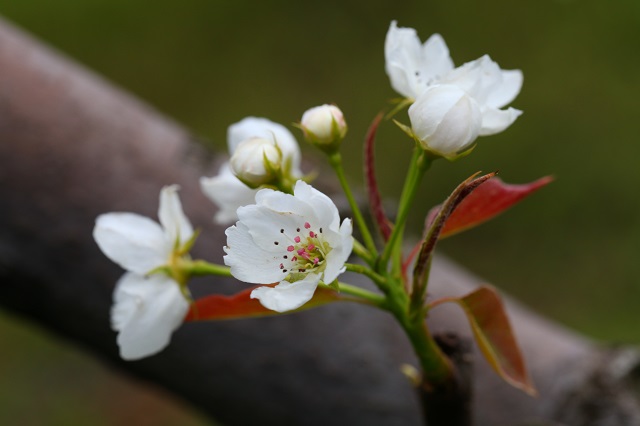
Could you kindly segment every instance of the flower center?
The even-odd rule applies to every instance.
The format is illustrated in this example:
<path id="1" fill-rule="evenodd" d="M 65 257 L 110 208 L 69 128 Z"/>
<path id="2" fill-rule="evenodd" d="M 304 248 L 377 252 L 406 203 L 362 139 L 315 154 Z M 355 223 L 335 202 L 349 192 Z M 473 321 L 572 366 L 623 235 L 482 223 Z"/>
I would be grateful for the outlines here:
<path id="1" fill-rule="evenodd" d="M 285 280 L 294 282 L 304 278 L 304 276 L 311 272 L 318 273 L 323 271 L 326 266 L 326 256 L 331 250 L 329 244 L 323 239 L 323 228 L 313 228 L 309 222 L 305 222 L 302 228 L 298 227 L 291 234 L 284 229 L 280 229 L 280 233 L 289 240 L 284 244 L 286 252 L 282 256 L 282 260 L 279 266 L 282 272 L 286 275 Z M 277 241 L 273 244 L 280 245 Z"/>

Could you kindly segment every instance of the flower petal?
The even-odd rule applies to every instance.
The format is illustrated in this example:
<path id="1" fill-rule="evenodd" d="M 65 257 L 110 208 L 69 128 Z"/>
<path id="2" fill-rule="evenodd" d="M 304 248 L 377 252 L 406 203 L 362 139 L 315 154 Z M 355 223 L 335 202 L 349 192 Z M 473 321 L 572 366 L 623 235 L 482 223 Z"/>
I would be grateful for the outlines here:
<path id="1" fill-rule="evenodd" d="M 134 360 L 155 354 L 163 349 L 168 345 L 172 332 L 182 323 L 189 309 L 189 303 L 182 294 L 177 283 L 164 275 L 156 274 L 146 277 L 131 273 L 127 273 L 118 281 L 114 293 L 114 304 L 111 311 L 112 327 L 119 332 L 117 339 L 121 357 L 126 360 Z"/>
<path id="2" fill-rule="evenodd" d="M 422 47 L 422 65 L 421 69 L 425 72 L 426 77 L 436 82 L 443 76 L 454 69 L 454 65 L 450 55 L 449 50 L 442 36 L 436 33 L 430 36 L 429 38 Z"/>
<path id="3" fill-rule="evenodd" d="M 453 84 L 466 91 L 468 95 L 472 96 L 480 105 L 484 105 L 492 92 L 499 88 L 502 83 L 502 74 L 498 64 L 493 61 L 487 54 L 478 59 L 467 63 L 466 63 L 452 71 L 442 79 L 442 83 Z"/>
<path id="4" fill-rule="evenodd" d="M 323 275 L 323 281 L 328 284 L 332 282 L 341 274 L 346 270 L 344 265 L 347 261 L 352 251 L 353 246 L 352 227 L 352 223 L 350 219 L 345 219 L 342 224 L 339 230 L 339 241 L 328 241 L 332 248 L 332 250 L 327 254 L 326 261 L 326 266 Z"/>
<path id="5" fill-rule="evenodd" d="M 511 125 L 515 121 L 517 117 L 521 115 L 522 111 L 510 107 L 506 110 L 500 110 L 493 108 L 486 107 L 482 112 L 482 125 L 479 132 L 479 136 L 485 136 L 495 134 L 503 131 Z"/>
<path id="6" fill-rule="evenodd" d="M 251 298 L 259 300 L 262 305 L 269 309 L 279 312 L 284 312 L 296 309 L 302 306 L 312 298 L 315 291 L 320 280 L 320 276 L 316 274 L 309 274 L 302 280 L 291 283 L 286 281 L 280 282 L 276 287 L 260 287 L 252 291 Z"/>
<path id="7" fill-rule="evenodd" d="M 237 208 L 254 203 L 257 191 L 248 187 L 238 179 L 231 170 L 229 163 L 225 163 L 221 167 L 218 175 L 213 177 L 202 177 L 200 180 L 201 190 L 213 203 L 217 205 L 218 209 L 214 217 L 215 222 L 222 225 L 229 225 L 237 220 Z"/>
<path id="8" fill-rule="evenodd" d="M 108 213 L 99 216 L 96 220 L 96 224 L 93 231 L 93 236 L 100 248 L 107 257 L 125 269 L 143 275 L 167 262 L 171 249 L 159 224 L 146 217 L 131 213 Z"/>
<path id="9" fill-rule="evenodd" d="M 161 190 L 158 214 L 160 222 L 162 225 L 169 243 L 173 247 L 177 240 L 181 246 L 192 237 L 194 232 L 191 223 L 184 214 L 180 200 L 177 193 L 179 185 L 166 186 Z"/>
<path id="10" fill-rule="evenodd" d="M 390 80 L 392 88 L 397 92 L 408 98 L 414 98 L 418 96 L 419 91 L 415 77 L 416 72 L 420 72 L 421 45 L 416 30 L 412 28 L 397 28 L 397 21 L 392 21 L 385 40 L 385 68 Z"/>
<path id="11" fill-rule="evenodd" d="M 487 100 L 486 105 L 495 108 L 501 108 L 512 102 L 519 93 L 521 89 L 523 81 L 523 73 L 519 70 L 501 70 L 502 78 L 502 84 L 490 93 Z"/>
<path id="12" fill-rule="evenodd" d="M 339 212 L 335 204 L 328 196 L 314 188 L 314 187 L 301 180 L 298 180 L 294 188 L 294 196 L 298 199 L 306 203 L 311 207 L 318 222 L 334 230 L 338 230 L 340 221 Z"/>
<path id="13" fill-rule="evenodd" d="M 282 261 L 280 252 L 276 251 L 270 252 L 263 249 L 255 242 L 246 225 L 241 221 L 234 226 L 228 228 L 225 232 L 227 236 L 227 246 L 223 248 L 225 252 L 224 261 L 225 265 L 230 266 L 232 275 L 237 279 L 244 282 L 258 284 L 266 284 L 278 282 L 286 275 L 278 266 Z M 285 254 L 286 250 L 283 244 L 282 249 Z"/>
<path id="14" fill-rule="evenodd" d="M 232 156 L 239 144 L 244 140 L 255 137 L 270 139 L 275 141 L 279 147 L 283 156 L 284 162 L 290 161 L 291 173 L 297 177 L 302 177 L 302 172 L 300 171 L 301 155 L 299 146 L 293 134 L 285 127 L 280 124 L 271 121 L 265 118 L 251 117 L 246 118 L 228 127 L 227 137 L 229 152 Z"/>
<path id="15" fill-rule="evenodd" d="M 413 132 L 420 142 L 423 148 L 446 157 L 452 157 L 468 148 L 476 140 L 482 121 L 481 111 L 476 101 L 458 86 L 451 84 L 431 86 L 421 95 L 409 109 L 409 114 Z"/>

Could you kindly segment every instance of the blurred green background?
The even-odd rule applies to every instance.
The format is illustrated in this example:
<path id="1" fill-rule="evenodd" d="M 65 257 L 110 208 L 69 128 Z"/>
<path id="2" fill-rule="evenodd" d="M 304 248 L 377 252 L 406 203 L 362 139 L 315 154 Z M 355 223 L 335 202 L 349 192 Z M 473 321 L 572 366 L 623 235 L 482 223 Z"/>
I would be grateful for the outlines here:
<path id="1" fill-rule="evenodd" d="M 639 315 L 640 283 L 637 272 L 640 249 L 640 197 L 636 188 L 640 180 L 638 126 L 640 83 L 640 3 L 636 0 L 551 0 L 489 1 L 454 0 L 386 2 L 328 0 L 323 2 L 215 0 L 152 1 L 110 0 L 4 0 L 0 13 L 55 47 L 172 116 L 219 149 L 225 149 L 226 126 L 248 115 L 264 116 L 285 124 L 297 121 L 305 109 L 323 103 L 337 103 L 343 110 L 351 127 L 345 153 L 354 185 L 360 185 L 361 141 L 371 119 L 395 95 L 384 72 L 383 41 L 391 19 L 418 30 L 423 40 L 436 31 L 445 37 L 456 66 L 488 53 L 504 68 L 521 68 L 525 77 L 524 89 L 512 105 L 525 112 L 507 132 L 479 140 L 476 152 L 456 163 L 438 162 L 429 173 L 414 220 L 416 230 L 426 209 L 442 200 L 455 184 L 477 170 L 499 170 L 505 182 L 521 183 L 552 173 L 558 180 L 493 222 L 441 243 L 440 250 L 535 309 L 599 340 L 640 343 Z M 142 390 L 114 377 L 90 359 L 5 315 L 0 318 L 0 336 L 6 348 L 0 356 L 0 423 L 27 424 L 101 425 L 131 423 L 122 419 L 136 419 L 136 424 L 205 424 L 203 419 L 169 405 L 152 390 Z M 386 124 L 379 134 L 378 157 L 384 194 L 391 198 L 400 188 L 412 144 L 394 126 Z M 88 378 L 68 381 L 72 366 Z M 28 409 L 47 399 L 40 413 Z M 113 402 L 123 394 L 129 404 Z M 309 147 L 302 147 L 308 155 L 318 155 Z"/>

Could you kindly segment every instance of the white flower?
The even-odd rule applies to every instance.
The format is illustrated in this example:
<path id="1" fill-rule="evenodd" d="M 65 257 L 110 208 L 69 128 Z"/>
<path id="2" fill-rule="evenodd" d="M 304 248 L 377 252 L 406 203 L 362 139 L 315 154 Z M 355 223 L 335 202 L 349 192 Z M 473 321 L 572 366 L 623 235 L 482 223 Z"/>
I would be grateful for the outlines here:
<path id="1" fill-rule="evenodd" d="M 248 139 L 257 137 L 275 141 L 282 154 L 282 164 L 286 172 L 295 178 L 303 177 L 300 169 L 301 157 L 299 146 L 294 136 L 283 126 L 264 118 L 248 117 L 228 127 L 227 138 L 229 152 L 232 157 L 239 144 Z M 236 177 L 228 162 L 225 162 L 221 167 L 217 176 L 211 177 L 201 177 L 200 182 L 202 191 L 219 208 L 213 220 L 219 224 L 229 224 L 237 220 L 236 210 L 241 206 L 253 203 L 257 190 L 249 188 Z"/>
<path id="2" fill-rule="evenodd" d="M 270 181 L 273 177 L 275 172 L 279 170 L 282 160 L 282 155 L 276 144 L 272 139 L 268 139 L 257 137 L 252 137 L 241 142 L 237 147 L 230 160 L 231 167 L 237 178 L 246 184 L 251 187 L 257 187 Z"/>
<path id="3" fill-rule="evenodd" d="M 163 349 L 169 344 L 171 335 L 182 323 L 189 308 L 189 303 L 182 294 L 177 283 L 165 275 L 161 274 L 154 274 L 146 277 L 129 272 L 123 275 L 116 285 L 113 296 L 114 302 L 111 312 L 111 323 L 113 330 L 118 332 L 117 341 L 121 357 L 126 360 L 137 360 L 157 353 Z"/>
<path id="4" fill-rule="evenodd" d="M 183 295 L 178 283 L 167 276 L 159 273 L 146 277 L 144 275 L 155 269 L 169 264 L 175 251 L 190 240 L 194 233 L 192 226 L 184 214 L 177 193 L 176 185 L 162 188 L 160 196 L 160 205 L 158 213 L 160 224 L 146 217 L 131 213 L 109 213 L 98 216 L 93 232 L 93 236 L 103 253 L 113 261 L 128 271 L 119 281 L 114 292 L 114 305 L 111 313 L 113 329 L 119 332 L 117 340 L 122 358 L 129 360 L 137 359 L 157 353 L 169 343 L 170 335 L 180 324 L 188 311 L 189 303 Z"/>
<path id="5" fill-rule="evenodd" d="M 509 127 L 522 112 L 514 108 L 500 109 L 514 100 L 521 88 L 523 79 L 521 70 L 503 70 L 487 55 L 454 69 L 447 46 L 439 34 L 432 35 L 422 46 L 414 28 L 398 28 L 394 20 L 387 34 L 385 46 L 386 69 L 394 89 L 415 102 L 409 110 L 413 130 L 424 148 L 451 159 L 470 148 L 477 137 L 498 133 Z"/>
<path id="6" fill-rule="evenodd" d="M 335 148 L 339 145 L 346 135 L 347 127 L 342 111 L 337 106 L 325 104 L 307 110 L 303 115 L 300 124 L 305 136 L 310 143 L 321 146 L 328 146 Z"/>
<path id="7" fill-rule="evenodd" d="M 320 280 L 331 284 L 345 269 L 345 264 L 352 250 L 353 245 L 351 220 L 345 219 L 341 225 L 337 208 L 330 198 L 302 181 L 297 181 L 293 195 L 267 189 L 260 190 L 256 196 L 256 204 L 238 208 L 239 222 L 226 230 L 227 240 L 225 264 L 230 266 L 232 275 L 241 281 L 257 284 L 279 283 L 274 287 L 259 287 L 252 292 L 251 297 L 259 299 L 262 304 L 269 309 L 280 312 L 296 309 L 311 299 Z"/>

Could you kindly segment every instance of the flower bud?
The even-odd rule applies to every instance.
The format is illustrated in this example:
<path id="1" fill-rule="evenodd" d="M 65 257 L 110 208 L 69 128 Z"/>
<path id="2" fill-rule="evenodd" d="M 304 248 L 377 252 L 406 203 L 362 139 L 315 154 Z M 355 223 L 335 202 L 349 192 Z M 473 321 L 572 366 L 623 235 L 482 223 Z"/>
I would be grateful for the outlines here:
<path id="1" fill-rule="evenodd" d="M 337 106 L 325 104 L 325 105 L 315 107 L 308 110 L 303 114 L 300 126 L 304 133 L 305 138 L 311 143 L 326 151 L 331 152 L 336 151 L 347 132 L 347 126 L 342 112 Z"/>
<path id="2" fill-rule="evenodd" d="M 418 97 L 408 111 L 413 133 L 423 148 L 432 153 L 452 160 L 470 150 L 479 134 L 482 124 L 482 114 L 477 102 L 462 89 L 455 85 L 442 84 L 430 87 Z"/>
<path id="3" fill-rule="evenodd" d="M 281 152 L 275 143 L 271 140 L 263 138 L 255 137 L 244 140 L 240 143 L 235 150 L 230 160 L 230 164 L 235 176 L 248 186 L 254 188 L 271 181 L 275 178 L 280 168 L 282 160 L 282 156 Z"/>

